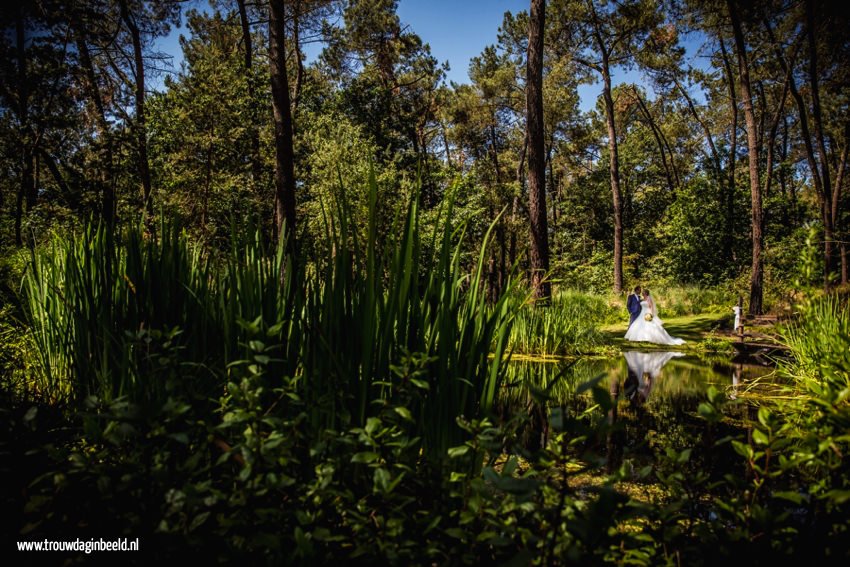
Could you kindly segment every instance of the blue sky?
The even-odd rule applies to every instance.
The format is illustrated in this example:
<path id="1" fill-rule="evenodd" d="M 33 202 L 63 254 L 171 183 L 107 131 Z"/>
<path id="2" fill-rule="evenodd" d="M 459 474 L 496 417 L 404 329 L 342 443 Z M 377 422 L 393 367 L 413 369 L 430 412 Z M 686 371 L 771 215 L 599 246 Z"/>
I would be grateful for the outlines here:
<path id="1" fill-rule="evenodd" d="M 432 54 L 441 62 L 448 61 L 451 68 L 447 75 L 447 80 L 467 84 L 469 62 L 471 58 L 478 55 L 488 45 L 496 43 L 497 33 L 506 11 L 517 12 L 528 9 L 529 0 L 399 0 L 398 14 L 402 23 L 410 25 L 411 29 L 430 45 Z M 170 36 L 159 41 L 157 47 L 162 51 L 174 56 L 174 70 L 179 69 L 181 54 L 178 38 L 181 33 L 186 33 L 185 25 L 182 29 L 173 29 Z M 580 108 L 586 111 L 593 107 L 601 91 L 601 84 L 579 86 Z M 615 84 L 623 81 L 640 82 L 640 75 L 635 72 L 627 73 L 614 69 L 611 75 Z M 308 57 L 315 57 L 321 49 L 321 45 L 312 45 L 305 50 Z M 199 9 L 209 9 L 206 0 L 193 0 L 188 3 Z"/>

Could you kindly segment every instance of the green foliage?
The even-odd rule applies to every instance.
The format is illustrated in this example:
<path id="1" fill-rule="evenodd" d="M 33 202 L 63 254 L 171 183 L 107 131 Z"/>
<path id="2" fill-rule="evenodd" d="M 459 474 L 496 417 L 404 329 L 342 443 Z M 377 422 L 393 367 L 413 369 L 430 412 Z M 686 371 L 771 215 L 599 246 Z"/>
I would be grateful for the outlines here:
<path id="1" fill-rule="evenodd" d="M 726 230 L 725 212 L 722 203 L 722 196 L 716 184 L 704 178 L 698 178 L 683 186 L 677 194 L 675 201 L 667 211 L 662 227 L 666 244 L 664 251 L 648 264 L 660 264 L 654 273 L 673 274 L 682 281 L 707 285 L 717 284 L 728 272 L 731 259 L 727 256 L 728 250 L 724 245 Z"/>
<path id="2" fill-rule="evenodd" d="M 598 330 L 599 325 L 607 320 L 611 315 L 612 308 L 602 297 L 571 291 L 562 291 L 555 294 L 547 305 L 536 305 L 531 301 L 526 301 L 516 317 L 510 339 L 509 347 L 512 352 L 531 355 L 560 354 L 572 354 L 586 350 L 601 343 L 602 337 Z"/>
<path id="3" fill-rule="evenodd" d="M 314 428 L 366 423 L 372 411 L 368 402 L 393 381 L 393 368 L 407 352 L 422 352 L 430 362 L 425 383 L 432 394 L 411 410 L 431 458 L 441 460 L 445 447 L 454 444 L 459 433 L 453 422 L 459 414 L 471 417 L 489 412 L 502 377 L 502 361 L 514 308 L 505 295 L 488 304 L 482 285 L 485 254 L 481 252 L 470 277 L 460 267 L 462 244 L 455 241 L 451 200 L 432 238 L 435 244 L 424 254 L 420 242 L 418 197 L 411 198 L 398 238 L 381 247 L 376 236 L 378 224 L 378 188 L 373 176 L 368 183 L 367 234 L 361 237 L 351 232 L 356 217 L 344 201 L 332 210 L 327 238 L 335 255 L 305 275 L 279 250 L 273 257 L 263 250 L 259 235 L 217 262 L 207 257 L 174 227 L 161 226 L 159 239 L 149 238 L 137 227 L 113 238 L 103 227 L 91 227 L 81 236 L 33 253 L 33 262 L 25 280 L 27 306 L 44 376 L 33 388 L 52 399 L 78 403 L 92 395 L 105 402 L 124 397 L 135 403 L 160 404 L 176 391 L 201 400 L 214 394 L 222 382 L 221 367 L 240 359 L 271 360 L 276 373 L 298 377 Z M 267 353 L 245 352 L 252 345 L 245 337 L 262 332 L 275 340 Z"/>

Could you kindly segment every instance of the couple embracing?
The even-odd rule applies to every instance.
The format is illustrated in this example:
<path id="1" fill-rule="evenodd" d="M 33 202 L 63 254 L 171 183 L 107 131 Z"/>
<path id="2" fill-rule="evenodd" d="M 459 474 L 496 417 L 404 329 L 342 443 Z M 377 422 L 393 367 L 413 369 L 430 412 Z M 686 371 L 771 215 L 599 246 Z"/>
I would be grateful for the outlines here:
<path id="1" fill-rule="evenodd" d="M 680 345 L 684 343 L 683 339 L 672 337 L 667 333 L 663 326 L 663 322 L 658 318 L 655 304 L 649 290 L 636 286 L 633 294 L 628 295 L 627 308 L 630 314 L 630 325 L 624 338 L 630 341 L 643 342 L 671 345 Z"/>

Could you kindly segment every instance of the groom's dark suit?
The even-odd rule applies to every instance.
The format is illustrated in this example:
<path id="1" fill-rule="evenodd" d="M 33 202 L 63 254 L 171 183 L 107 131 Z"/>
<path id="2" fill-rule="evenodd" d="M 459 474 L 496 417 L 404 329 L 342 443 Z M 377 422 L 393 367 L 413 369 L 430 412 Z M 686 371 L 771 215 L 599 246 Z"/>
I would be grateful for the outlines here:
<path id="1" fill-rule="evenodd" d="M 640 299 L 636 294 L 633 293 L 628 296 L 627 302 L 627 308 L 630 314 L 630 318 L 629 323 L 630 326 L 637 318 L 641 310 Z"/>

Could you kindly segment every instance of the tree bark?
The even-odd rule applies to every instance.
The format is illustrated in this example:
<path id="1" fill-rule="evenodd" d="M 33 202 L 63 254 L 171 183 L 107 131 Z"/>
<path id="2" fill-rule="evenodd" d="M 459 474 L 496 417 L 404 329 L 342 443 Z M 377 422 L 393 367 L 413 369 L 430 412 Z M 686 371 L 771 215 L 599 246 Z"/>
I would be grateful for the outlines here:
<path id="1" fill-rule="evenodd" d="M 824 240 L 824 289 L 828 290 L 832 284 L 832 277 L 835 265 L 833 249 L 835 240 L 833 222 L 834 216 L 831 211 L 832 203 L 832 190 L 828 157 L 824 138 L 822 116 L 819 92 L 819 82 L 817 70 L 817 51 L 815 37 L 814 9 L 812 0 L 805 1 L 806 9 L 806 23 L 809 52 L 809 79 L 812 102 L 812 118 L 819 155 L 819 170 L 813 171 L 813 175 L 820 175 L 823 194 Z"/>
<path id="2" fill-rule="evenodd" d="M 724 42 L 721 36 L 719 43 L 726 73 L 730 99 L 730 105 L 732 112 L 729 155 L 727 169 L 727 178 L 725 212 L 726 228 L 723 246 L 725 257 L 734 261 L 735 257 L 734 242 L 735 216 L 734 205 L 736 186 L 735 172 L 737 157 L 737 141 L 738 119 L 737 97 L 735 91 L 735 78 L 731 63 L 727 54 Z"/>
<path id="3" fill-rule="evenodd" d="M 663 134 L 655 122 L 646 104 L 645 104 L 636 87 L 633 87 L 632 89 L 639 107 L 644 115 L 656 141 L 661 159 L 665 172 L 665 176 L 668 183 L 668 187 L 673 195 L 675 194 L 678 181 L 674 182 L 673 172 L 671 171 L 672 161 L 672 153 L 670 156 L 671 165 L 668 167 L 667 156 L 665 150 L 665 144 L 662 138 Z"/>
<path id="4" fill-rule="evenodd" d="M 605 106 L 606 122 L 608 135 L 610 184 L 612 193 L 614 224 L 614 293 L 622 293 L 623 286 L 623 201 L 620 183 L 618 147 L 610 71 L 610 53 L 603 39 L 595 9 L 590 2 L 595 24 L 594 35 L 601 57 L 601 65 L 600 69 L 603 79 L 603 95 Z"/>
<path id="5" fill-rule="evenodd" d="M 839 208 L 840 210 L 840 196 L 844 183 L 844 178 L 850 145 L 850 121 L 845 123 L 844 141 L 844 145 L 839 162 L 837 167 L 835 184 L 832 197 L 832 221 L 834 233 L 839 236 L 839 257 L 841 273 L 841 284 L 846 286 L 848 279 L 848 271 L 845 238 L 840 221 Z"/>
<path id="6" fill-rule="evenodd" d="M 302 12 L 302 4 L 301 0 L 295 0 L 293 7 L 293 13 L 292 17 L 293 25 L 293 40 L 296 68 L 296 72 L 295 83 L 293 88 L 292 103 L 293 108 L 292 112 L 296 113 L 299 107 L 301 96 L 304 74 L 303 56 L 300 44 L 300 27 Z"/>
<path id="7" fill-rule="evenodd" d="M 546 300 L 551 297 L 551 285 L 546 278 L 549 268 L 549 253 L 545 181 L 545 162 L 542 83 L 543 73 L 543 53 L 545 22 L 545 0 L 531 0 L 529 27 L 529 36 L 527 62 L 527 87 L 526 98 L 527 128 L 529 141 L 528 160 L 528 182 L 530 225 L 531 229 L 530 256 L 531 284 L 536 298 Z"/>
<path id="8" fill-rule="evenodd" d="M 623 199 L 620 184 L 618 146 L 614 112 L 614 108 L 608 58 L 607 53 L 603 53 L 603 94 L 606 112 L 606 122 L 609 140 L 608 144 L 610 157 L 609 162 L 609 171 L 614 213 L 614 293 L 621 293 L 623 286 L 623 211 Z"/>
<path id="9" fill-rule="evenodd" d="M 510 220 L 511 230 L 509 250 L 509 263 L 512 270 L 515 268 L 517 256 L 516 228 L 519 211 L 519 197 L 515 195 L 512 201 L 511 213 Z M 522 189 L 524 176 L 525 164 L 529 141 L 527 129 L 526 129 L 516 174 L 516 180 L 520 187 L 520 192 Z"/>
<path id="10" fill-rule="evenodd" d="M 824 186 L 823 178 L 829 179 L 828 167 L 825 177 L 821 175 L 815 150 L 812 140 L 816 137 L 812 135 L 809 125 L 807 107 L 803 98 L 797 87 L 793 72 L 793 61 L 788 62 L 782 53 L 769 22 L 766 18 L 763 23 L 773 47 L 776 58 L 788 77 L 788 84 L 789 90 L 796 104 L 800 123 L 801 135 L 804 145 L 808 165 L 810 169 L 824 227 L 824 254 L 825 262 L 824 283 L 825 289 L 829 284 L 829 259 L 832 255 L 832 244 L 833 232 L 832 227 L 831 200 Z"/>
<path id="11" fill-rule="evenodd" d="M 750 286 L 750 298 L 749 311 L 751 315 L 761 314 L 763 307 L 763 221 L 762 198 L 758 165 L 759 152 L 757 126 L 753 108 L 749 68 L 741 21 L 734 0 L 726 0 L 733 28 L 737 55 L 740 89 L 747 131 L 749 175 L 751 192 L 752 246 L 752 270 Z"/>
<path id="12" fill-rule="evenodd" d="M 290 255 L 295 252 L 295 193 L 293 131 L 286 63 L 285 36 L 285 0 L 270 0 L 269 40 L 270 68 L 274 123 L 275 159 L 275 223 L 279 240 L 285 244 Z"/>
<path id="13" fill-rule="evenodd" d="M 67 203 L 70 207 L 76 211 L 81 211 L 79 194 L 73 191 L 68 185 L 63 177 L 61 172 L 53 156 L 42 147 L 38 151 L 55 182 L 64 196 Z"/>
<path id="14" fill-rule="evenodd" d="M 138 156 L 138 172 L 142 186 L 142 194 L 149 227 L 151 226 L 154 213 L 152 198 L 152 188 L 147 149 L 146 113 L 145 110 L 145 69 L 142 48 L 140 31 L 133 17 L 129 11 L 126 0 L 119 0 L 121 17 L 130 32 L 134 55 L 133 53 L 135 72 L 135 126 Z"/>
<path id="15" fill-rule="evenodd" d="M 259 193 L 262 179 L 262 170 L 260 154 L 260 139 L 257 119 L 255 93 L 253 73 L 253 48 L 251 32 L 245 0 L 238 0 L 238 4 L 244 49 L 244 67 L 249 103 L 249 135 L 251 147 L 251 174 L 255 193 Z"/>
<path id="16" fill-rule="evenodd" d="M 113 227 L 115 222 L 116 208 L 113 166 L 113 153 L 111 133 L 106 118 L 104 105 L 87 42 L 83 34 L 81 26 L 72 14 L 72 25 L 76 38 L 76 43 L 81 65 L 85 78 L 85 85 L 89 100 L 93 104 L 101 150 L 101 158 L 103 162 L 100 169 L 101 183 L 101 216 L 108 227 Z"/>
<path id="17" fill-rule="evenodd" d="M 723 184 L 722 173 L 722 163 L 719 153 L 716 148 L 713 137 L 710 130 L 704 120 L 700 116 L 692 99 L 677 78 L 674 78 L 673 81 L 685 100 L 690 111 L 694 118 L 703 130 L 703 134 L 710 151 L 716 179 L 719 184 Z"/>
<path id="18" fill-rule="evenodd" d="M 34 207 L 37 196 L 33 171 L 33 141 L 30 136 L 29 113 L 29 93 L 27 71 L 26 37 L 24 7 L 20 3 L 16 12 L 16 43 L 18 106 L 20 156 L 21 178 L 16 202 L 15 221 L 15 239 L 18 246 L 23 244 L 22 229 L 23 205 L 26 200 L 26 211 L 29 212 Z"/>

